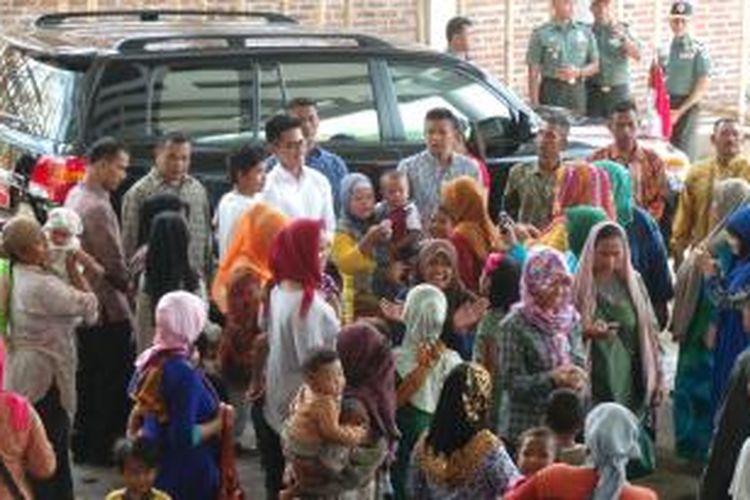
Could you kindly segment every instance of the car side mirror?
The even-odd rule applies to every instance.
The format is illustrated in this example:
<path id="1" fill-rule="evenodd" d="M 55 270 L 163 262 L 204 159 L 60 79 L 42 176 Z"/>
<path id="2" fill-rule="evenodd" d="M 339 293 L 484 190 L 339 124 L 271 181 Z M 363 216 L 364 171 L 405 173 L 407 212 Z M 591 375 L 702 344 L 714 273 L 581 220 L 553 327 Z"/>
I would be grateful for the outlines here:
<path id="1" fill-rule="evenodd" d="M 518 127 L 516 120 L 508 117 L 492 117 L 476 122 L 476 129 L 477 133 L 485 147 L 487 157 L 499 157 L 506 156 L 513 153 L 523 141 L 519 140 Z"/>

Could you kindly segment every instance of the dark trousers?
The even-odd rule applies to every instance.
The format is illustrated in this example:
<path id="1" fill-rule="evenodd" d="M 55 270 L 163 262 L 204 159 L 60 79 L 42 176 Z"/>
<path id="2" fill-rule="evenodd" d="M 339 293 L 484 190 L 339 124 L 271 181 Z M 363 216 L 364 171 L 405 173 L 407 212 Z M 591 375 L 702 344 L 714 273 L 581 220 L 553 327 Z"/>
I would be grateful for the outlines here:
<path id="1" fill-rule="evenodd" d="M 545 105 L 563 107 L 582 115 L 586 114 L 586 91 L 584 83 L 580 80 L 573 84 L 550 78 L 543 78 L 540 86 L 539 97 L 540 104 Z"/>
<path id="2" fill-rule="evenodd" d="M 672 135 L 670 139 L 671 144 L 685 152 L 692 163 L 696 158 L 696 136 L 697 124 L 700 110 L 698 105 L 694 105 L 685 113 L 681 117 L 673 126 Z M 687 96 L 670 96 L 670 105 L 671 109 L 677 109 L 687 98 Z"/>
<path id="3" fill-rule="evenodd" d="M 593 83 L 587 82 L 586 86 L 587 94 L 587 114 L 589 117 L 602 118 L 608 118 L 616 105 L 629 99 L 629 89 L 628 85 L 623 85 L 604 87 Z"/>
<path id="4" fill-rule="evenodd" d="M 78 407 L 74 429 L 73 448 L 76 461 L 107 465 L 112 462 L 112 448 L 116 439 L 124 435 L 130 406 L 127 388 L 133 369 L 133 349 L 131 337 L 131 324 L 127 321 L 92 327 L 78 328 L 78 362 L 77 387 Z"/>
<path id="5" fill-rule="evenodd" d="M 278 500 L 278 495 L 282 488 L 285 463 L 281 444 L 280 437 L 268 424 L 265 419 L 263 412 L 263 402 L 261 401 L 253 404 L 251 412 L 252 419 L 255 430 L 258 449 L 260 453 L 261 463 L 265 473 L 265 487 L 268 500 Z"/>
<path id="6" fill-rule="evenodd" d="M 57 466 L 53 476 L 47 479 L 41 480 L 32 479 L 31 484 L 35 500 L 74 500 L 69 453 L 70 420 L 60 401 L 60 394 L 57 386 L 53 384 L 44 397 L 33 406 L 39 416 L 55 454 Z"/>

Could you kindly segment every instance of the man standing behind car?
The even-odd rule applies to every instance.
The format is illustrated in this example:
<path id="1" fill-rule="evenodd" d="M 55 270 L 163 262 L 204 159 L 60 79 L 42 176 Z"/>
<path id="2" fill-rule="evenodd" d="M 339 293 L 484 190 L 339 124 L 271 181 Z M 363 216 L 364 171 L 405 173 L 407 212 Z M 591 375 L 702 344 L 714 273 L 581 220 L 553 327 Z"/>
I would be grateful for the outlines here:
<path id="1" fill-rule="evenodd" d="M 608 118 L 615 105 L 630 99 L 629 84 L 630 78 L 629 59 L 640 60 L 640 49 L 638 44 L 631 34 L 626 24 L 613 19 L 611 13 L 611 0 L 594 0 L 591 4 L 591 10 L 595 19 L 592 30 L 596 39 L 600 58 L 600 65 L 599 72 L 587 81 L 587 116 Z"/>
<path id="2" fill-rule="evenodd" d="M 566 148 L 570 125 L 567 119 L 559 114 L 546 119 L 545 128 L 541 130 L 537 137 L 538 158 L 536 164 L 521 164 L 513 166 L 510 171 L 503 198 L 503 209 L 516 221 L 523 224 L 529 224 L 541 231 L 547 228 L 552 219 L 555 191 L 562 164 L 562 153 Z"/>
<path id="3" fill-rule="evenodd" d="M 470 60 L 470 51 L 471 29 L 473 22 L 468 18 L 461 16 L 457 16 L 450 19 L 446 26 L 446 37 L 448 45 L 447 53 L 456 57 L 467 61 Z"/>
<path id="4" fill-rule="evenodd" d="M 439 207 L 442 184 L 458 177 L 467 175 L 472 177 L 481 185 L 480 169 L 474 160 L 455 151 L 456 134 L 459 129 L 458 120 L 450 110 L 445 108 L 435 108 L 427 112 L 425 119 L 424 134 L 426 146 L 425 150 L 401 161 L 397 169 L 406 173 L 413 199 L 422 218 L 422 227 L 428 227 L 431 219 Z"/>
<path id="5" fill-rule="evenodd" d="M 334 210 L 336 215 L 340 215 L 340 185 L 342 180 L 349 172 L 347 165 L 341 157 L 319 146 L 317 142 L 317 138 L 320 121 L 315 101 L 302 97 L 291 99 L 287 106 L 287 111 L 290 116 L 299 120 L 307 148 L 305 164 L 324 175 L 330 184 L 333 198 Z"/>
<path id="6" fill-rule="evenodd" d="M 188 206 L 188 226 L 190 230 L 189 257 L 191 266 L 205 278 L 209 277 L 209 268 L 212 252 L 212 233 L 210 211 L 206 190 L 200 182 L 189 174 L 192 146 L 189 138 L 182 133 L 172 132 L 159 139 L 156 149 L 155 165 L 148 174 L 133 185 L 124 196 L 122 210 L 123 242 L 127 258 L 132 257 L 137 248 L 141 211 L 144 200 L 157 193 L 170 192 L 178 196 Z"/>
<path id="7" fill-rule="evenodd" d="M 543 105 L 557 106 L 567 108 L 581 115 L 586 113 L 586 98 L 585 79 L 595 75 L 599 70 L 599 56 L 596 39 L 588 26 L 573 20 L 573 0 L 552 0 L 553 19 L 533 31 L 530 39 L 527 53 L 529 96 L 532 106 Z"/>
<path id="8" fill-rule="evenodd" d="M 270 151 L 279 163 L 267 175 L 264 189 L 261 193 L 259 200 L 269 204 L 292 219 L 301 218 L 319 219 L 324 222 L 326 232 L 331 236 L 337 227 L 333 205 L 331 185 L 324 175 L 305 164 L 305 154 L 307 148 L 300 120 L 280 113 L 268 120 L 265 125 L 266 140 Z"/>
<path id="9" fill-rule="evenodd" d="M 100 304 L 99 323 L 94 326 L 79 327 L 78 336 L 77 412 L 75 417 L 73 443 L 74 457 L 77 462 L 103 465 L 111 462 L 111 452 L 115 439 L 124 432 L 128 412 L 126 391 L 132 369 L 133 355 L 131 344 L 132 329 L 130 311 L 126 295 L 130 283 L 116 214 L 110 203 L 110 194 L 116 190 L 125 177 L 129 162 L 129 155 L 123 144 L 112 138 L 102 138 L 93 145 L 87 155 L 88 163 L 84 180 L 69 192 L 64 205 L 79 214 L 82 224 L 81 247 L 104 268 L 102 276 L 87 276 Z"/>

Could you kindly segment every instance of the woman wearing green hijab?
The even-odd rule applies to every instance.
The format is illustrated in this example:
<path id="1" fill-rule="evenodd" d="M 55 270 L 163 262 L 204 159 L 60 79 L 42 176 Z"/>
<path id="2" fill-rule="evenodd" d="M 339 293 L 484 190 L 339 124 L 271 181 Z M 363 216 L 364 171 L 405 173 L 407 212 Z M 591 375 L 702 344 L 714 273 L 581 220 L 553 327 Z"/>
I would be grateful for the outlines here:
<path id="1" fill-rule="evenodd" d="M 667 248 L 657 223 L 649 213 L 635 204 L 632 192 L 632 183 L 630 173 L 627 168 L 613 161 L 604 160 L 593 162 L 596 166 L 606 171 L 610 179 L 617 215 L 617 222 L 625 229 L 631 251 L 631 261 L 634 267 L 641 275 L 645 283 L 651 301 L 661 327 L 665 328 L 668 318 L 667 304 L 674 296 L 674 288 L 671 274 L 669 270 Z"/>

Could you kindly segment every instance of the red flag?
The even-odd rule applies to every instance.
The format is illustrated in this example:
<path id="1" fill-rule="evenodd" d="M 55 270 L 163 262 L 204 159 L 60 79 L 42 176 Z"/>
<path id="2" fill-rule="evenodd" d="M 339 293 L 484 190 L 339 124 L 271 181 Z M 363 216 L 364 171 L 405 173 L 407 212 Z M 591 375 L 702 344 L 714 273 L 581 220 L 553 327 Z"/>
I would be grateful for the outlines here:
<path id="1" fill-rule="evenodd" d="M 670 139 L 672 132 L 672 126 L 670 114 L 670 99 L 667 90 L 665 77 L 663 69 L 659 63 L 655 60 L 651 65 L 649 75 L 649 86 L 653 100 L 653 104 L 656 114 L 659 118 L 661 126 L 661 130 L 662 136 L 666 139 Z"/>

